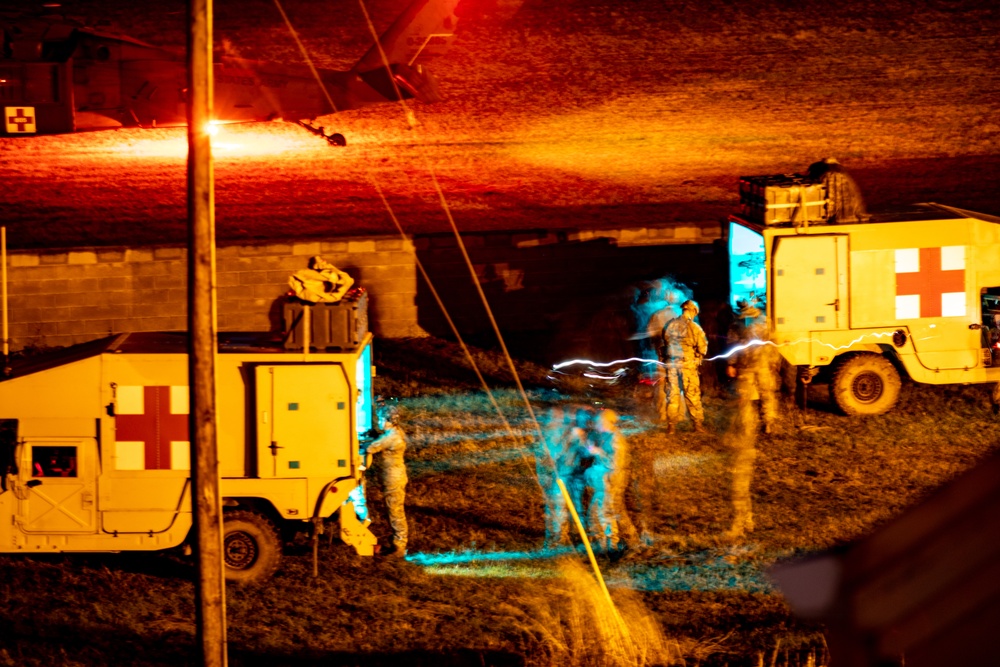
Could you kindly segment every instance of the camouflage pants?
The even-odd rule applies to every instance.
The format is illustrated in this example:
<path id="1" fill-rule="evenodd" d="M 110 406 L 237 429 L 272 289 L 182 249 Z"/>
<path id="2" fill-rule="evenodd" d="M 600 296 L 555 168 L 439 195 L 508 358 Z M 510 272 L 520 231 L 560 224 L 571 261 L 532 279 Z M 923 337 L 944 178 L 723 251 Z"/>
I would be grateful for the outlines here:
<path id="1" fill-rule="evenodd" d="M 695 424 L 701 424 L 704 420 L 704 412 L 701 398 L 700 379 L 698 366 L 691 364 L 681 364 L 683 365 L 669 367 L 666 372 L 669 397 L 667 409 L 667 419 L 670 424 L 677 424 L 681 419 L 682 415 L 680 402 L 682 388 L 687 410 Z"/>
<path id="2" fill-rule="evenodd" d="M 740 536 L 753 530 L 754 526 L 750 488 L 753 474 L 753 463 L 757 454 L 752 442 L 748 443 L 738 437 L 738 444 L 733 453 L 732 466 L 732 500 L 734 512 L 733 524 L 729 532 L 734 536 Z"/>
<path id="3" fill-rule="evenodd" d="M 759 399 L 761 416 L 766 425 L 771 425 L 776 421 L 778 416 L 777 379 L 774 373 L 767 369 L 741 368 L 738 372 L 736 383 L 736 388 L 739 398 L 741 412 L 752 410 L 752 401 Z M 749 421 L 746 417 L 744 414 L 745 421 Z"/>
<path id="4" fill-rule="evenodd" d="M 408 537 L 408 527 L 404 509 L 405 495 L 405 488 L 408 480 L 404 466 L 402 472 L 389 462 L 385 460 L 381 477 L 383 492 L 388 514 L 389 522 L 393 535 L 393 545 L 400 549 L 406 549 Z"/>
<path id="5" fill-rule="evenodd" d="M 566 474 L 562 477 L 574 509 L 581 521 L 585 530 L 589 530 L 589 522 L 586 509 L 583 504 L 586 482 L 584 478 L 584 473 L 577 471 L 573 471 Z"/>
<path id="6" fill-rule="evenodd" d="M 610 548 L 618 548 L 620 540 L 629 546 L 636 546 L 638 542 L 638 534 L 626 511 L 624 500 L 628 476 L 625 470 L 610 471 L 599 464 L 588 469 L 585 474 L 586 483 L 592 490 L 592 494 L 588 514 L 593 516 L 598 530 L 595 536 L 604 543 L 600 545 Z"/>
<path id="7" fill-rule="evenodd" d="M 558 485 L 556 475 L 548 468 L 538 470 L 538 477 L 543 494 L 545 521 L 545 546 L 550 546 L 570 543 L 568 517 L 568 510 L 565 499 Z"/>
<path id="8" fill-rule="evenodd" d="M 666 368 L 663 366 L 657 365 L 652 378 L 655 382 L 653 389 L 653 393 L 654 405 L 658 419 L 661 423 L 667 421 L 667 391 Z"/>

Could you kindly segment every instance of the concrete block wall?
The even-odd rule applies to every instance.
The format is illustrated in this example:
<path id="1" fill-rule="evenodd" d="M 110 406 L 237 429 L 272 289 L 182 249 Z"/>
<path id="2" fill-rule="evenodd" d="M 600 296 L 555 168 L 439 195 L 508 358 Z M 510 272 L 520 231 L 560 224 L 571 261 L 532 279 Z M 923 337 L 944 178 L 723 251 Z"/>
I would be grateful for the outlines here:
<path id="1" fill-rule="evenodd" d="M 8 253 L 8 297 L 10 346 L 13 352 L 26 347 L 50 347 L 70 345 L 123 331 L 175 331 L 187 328 L 187 252 L 185 247 L 167 246 L 148 248 L 111 248 L 52 251 L 12 251 Z M 218 325 L 220 331 L 280 331 L 280 299 L 288 290 L 287 278 L 296 270 L 306 267 L 310 256 L 320 255 L 351 275 L 357 284 L 369 289 L 369 325 L 377 335 L 392 337 L 423 335 L 417 322 L 415 297 L 417 289 L 413 242 L 396 237 L 364 237 L 285 244 L 228 245 L 217 247 Z"/>
<path id="2" fill-rule="evenodd" d="M 417 279 L 416 258 L 424 264 L 450 312 L 464 333 L 478 334 L 488 329 L 485 314 L 452 234 L 433 234 L 404 239 L 390 236 L 356 237 L 283 243 L 221 245 L 217 248 L 218 322 L 219 331 L 281 331 L 281 302 L 291 273 L 306 266 L 310 257 L 319 254 L 346 272 L 369 291 L 369 328 L 380 337 L 401 337 L 434 334 L 451 335 L 423 281 Z M 608 294 L 620 292 L 635 281 L 671 273 L 684 273 L 707 289 L 717 262 L 706 262 L 722 232 L 718 223 L 591 230 L 481 232 L 462 235 L 478 275 L 503 330 L 512 332 L 578 326 L 565 323 L 592 316 L 593 306 Z M 52 251 L 11 251 L 8 260 L 9 321 L 11 349 L 65 346 L 124 331 L 177 331 L 187 329 L 187 254 L 185 246 L 161 246 L 137 248 L 86 248 Z"/>

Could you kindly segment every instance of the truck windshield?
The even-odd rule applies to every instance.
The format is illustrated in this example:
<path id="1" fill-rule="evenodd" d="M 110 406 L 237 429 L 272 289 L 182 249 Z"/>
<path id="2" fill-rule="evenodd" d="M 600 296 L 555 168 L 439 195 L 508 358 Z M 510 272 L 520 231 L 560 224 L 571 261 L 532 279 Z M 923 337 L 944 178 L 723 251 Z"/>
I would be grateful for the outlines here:
<path id="1" fill-rule="evenodd" d="M 767 283 L 766 279 L 764 243 L 762 235 L 736 222 L 731 221 L 729 231 L 730 305 L 735 309 L 737 300 L 752 301 L 755 296 L 762 300 L 766 298 Z"/>
<path id="2" fill-rule="evenodd" d="M 356 368 L 356 388 L 358 393 L 355 408 L 356 412 L 355 417 L 357 434 L 362 435 L 368 433 L 373 427 L 373 403 L 372 370 L 372 348 L 369 343 L 364 349 L 357 359 Z"/>
<path id="3" fill-rule="evenodd" d="M 0 486 L 6 492 L 6 479 L 8 474 L 17 474 L 16 457 L 16 449 L 18 426 L 17 420 L 11 419 L 0 419 Z"/>

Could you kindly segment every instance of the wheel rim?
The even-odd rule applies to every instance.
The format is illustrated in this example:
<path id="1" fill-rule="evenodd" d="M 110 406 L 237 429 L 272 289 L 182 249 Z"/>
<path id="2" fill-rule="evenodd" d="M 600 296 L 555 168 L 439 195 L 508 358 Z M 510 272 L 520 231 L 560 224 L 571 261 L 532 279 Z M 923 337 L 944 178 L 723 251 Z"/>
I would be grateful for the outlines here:
<path id="1" fill-rule="evenodd" d="M 857 401 L 864 403 L 871 403 L 877 401 L 882 395 L 884 388 L 884 384 L 882 378 L 876 373 L 869 371 L 865 371 L 857 375 L 852 384 L 852 392 Z"/>
<path id="2" fill-rule="evenodd" d="M 226 566 L 232 569 L 239 570 L 247 569 L 257 560 L 258 548 L 256 542 L 248 533 L 241 531 L 236 531 L 226 535 L 224 541 L 224 558 Z"/>

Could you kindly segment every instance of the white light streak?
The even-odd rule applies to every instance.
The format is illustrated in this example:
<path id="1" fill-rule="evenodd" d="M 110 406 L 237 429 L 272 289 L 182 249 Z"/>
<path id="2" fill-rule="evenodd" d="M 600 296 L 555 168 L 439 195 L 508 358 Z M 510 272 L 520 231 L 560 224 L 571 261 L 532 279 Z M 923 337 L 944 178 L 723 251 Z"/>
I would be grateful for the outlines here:
<path id="1" fill-rule="evenodd" d="M 892 337 L 896 332 L 875 332 L 863 334 L 843 345 L 835 345 L 816 338 L 805 338 L 778 344 L 771 341 L 755 339 L 744 344 L 738 345 L 718 355 L 703 359 L 703 361 L 712 361 L 729 358 L 734 354 L 750 348 L 770 345 L 778 348 L 807 343 L 813 343 L 827 347 L 834 351 L 847 350 L 868 338 L 877 338 Z M 552 366 L 553 371 L 575 365 L 586 365 L 598 368 L 607 368 L 613 366 L 632 363 L 652 364 L 665 367 L 669 367 L 675 364 L 655 360 L 637 357 L 628 358 L 605 362 L 583 359 L 574 359 L 558 363 Z M 618 379 L 583 373 L 584 376 L 602 379 Z M 624 369 L 619 369 L 615 374 L 620 374 Z"/>
<path id="2" fill-rule="evenodd" d="M 636 357 L 606 362 L 600 362 L 584 359 L 576 359 L 558 363 L 552 366 L 552 370 L 558 370 L 565 367 L 573 365 L 587 365 L 597 367 L 608 367 L 621 364 L 626 364 L 632 362 L 636 362 L 663 365 L 660 361 Z"/>

